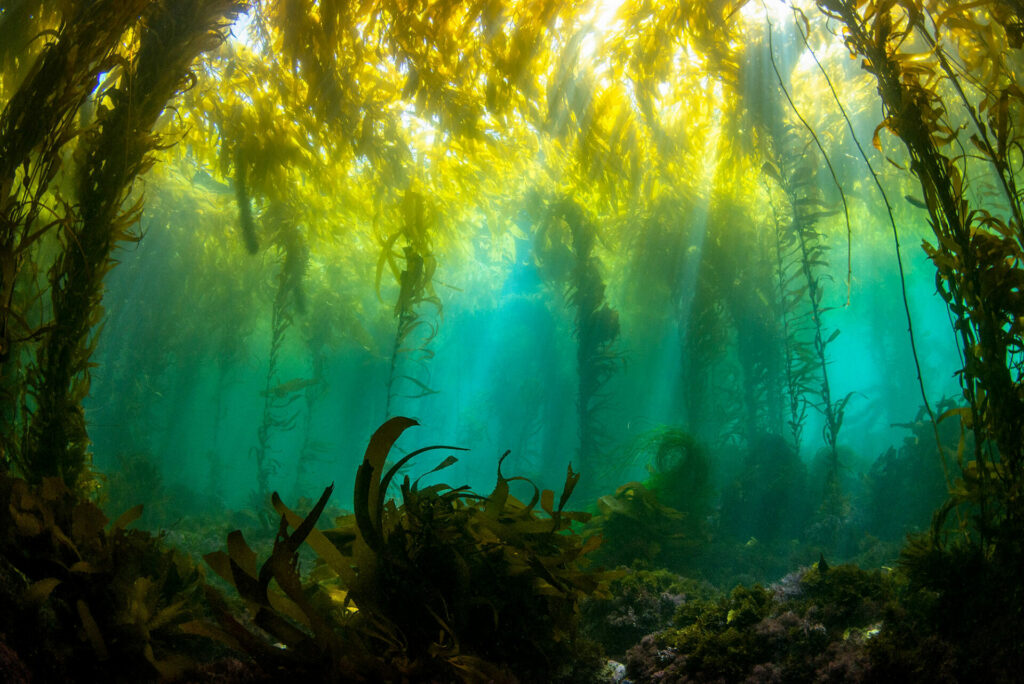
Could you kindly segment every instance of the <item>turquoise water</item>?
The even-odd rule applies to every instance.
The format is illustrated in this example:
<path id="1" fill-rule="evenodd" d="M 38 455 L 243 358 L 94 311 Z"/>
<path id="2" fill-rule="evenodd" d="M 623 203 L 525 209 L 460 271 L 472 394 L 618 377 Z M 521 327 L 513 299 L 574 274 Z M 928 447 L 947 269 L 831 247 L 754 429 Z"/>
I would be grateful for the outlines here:
<path id="1" fill-rule="evenodd" d="M 166 259 L 176 237 L 153 230 L 139 245 L 121 251 L 105 300 L 109 317 L 97 351 L 92 392 L 87 407 L 98 467 L 112 471 L 125 454 L 142 453 L 158 465 L 166 485 L 196 494 L 179 502 L 236 508 L 246 506 L 257 484 L 253 455 L 264 410 L 273 289 L 258 292 L 266 309 L 237 317 L 247 328 L 226 331 L 220 316 L 198 318 L 187 300 L 190 278 L 217 279 L 217 273 L 197 274 L 186 261 Z M 513 451 L 506 469 L 533 477 L 545 487 L 559 488 L 569 461 L 578 467 L 577 380 L 574 311 L 561 286 L 545 282 L 534 261 L 529 240 L 522 239 L 511 262 L 480 262 L 451 273 L 445 270 L 443 253 L 436 276 L 444 310 L 440 316 L 428 306 L 426 316 L 438 332 L 428 345 L 433 356 L 412 370 L 435 392 L 419 399 L 395 398 L 391 413 L 414 417 L 423 425 L 402 440 L 407 450 L 430 443 L 470 447 L 444 478 L 484 490 L 492 484 L 497 457 L 507 449 Z M 745 390 L 734 370 L 723 364 L 705 394 L 713 407 L 702 424 L 687 417 L 688 380 L 683 362 L 689 326 L 681 312 L 688 304 L 685 294 L 676 302 L 652 300 L 652 290 L 636 290 L 628 272 L 606 273 L 608 299 L 622 323 L 614 372 L 602 390 L 606 404 L 600 412 L 602 458 L 584 477 L 582 490 L 593 496 L 612 492 L 618 483 L 646 476 L 646 463 L 629 457 L 630 445 L 648 431 L 663 425 L 683 427 L 707 444 L 724 471 L 739 462 L 745 441 L 724 424 Z M 289 429 L 270 429 L 269 448 L 278 465 L 270 477 L 271 488 L 293 497 L 307 496 L 332 481 L 338 485 L 338 504 L 344 506 L 367 438 L 386 415 L 389 354 L 394 322 L 386 291 L 378 299 L 367 281 L 365 338 L 340 337 L 320 350 L 320 373 L 304 336 L 320 315 L 313 307 L 287 332 L 272 385 L 296 379 L 318 379 L 318 384 L 285 396 L 292 402 L 276 413 L 293 423 Z M 831 268 L 825 303 L 836 308 L 824 314 L 828 329 L 842 331 L 827 350 L 833 398 L 852 394 L 839 440 L 850 477 L 856 480 L 889 445 L 899 445 L 909 432 L 893 424 L 912 422 L 922 403 L 911 356 L 892 248 L 883 242 L 854 239 L 849 306 L 841 268 Z M 904 242 L 908 294 L 928 397 L 956 396 L 958 359 L 944 305 L 935 293 L 931 266 L 911 235 Z M 821 413 L 808 409 L 799 453 L 808 464 L 823 445 Z M 687 251 L 677 275 L 684 287 L 701 267 L 701 250 Z M 279 267 L 269 260 L 254 265 L 258 276 L 270 282 Z M 835 261 L 845 262 L 846 242 L 836 236 L 831 253 Z M 493 276 L 480 291 L 474 266 Z M 435 464 L 426 460 L 412 465 L 410 473 L 424 472 Z M 738 333 L 728 330 L 730 346 Z M 467 294 L 466 282 L 479 289 Z M 247 303 L 259 306 L 256 294 Z"/>

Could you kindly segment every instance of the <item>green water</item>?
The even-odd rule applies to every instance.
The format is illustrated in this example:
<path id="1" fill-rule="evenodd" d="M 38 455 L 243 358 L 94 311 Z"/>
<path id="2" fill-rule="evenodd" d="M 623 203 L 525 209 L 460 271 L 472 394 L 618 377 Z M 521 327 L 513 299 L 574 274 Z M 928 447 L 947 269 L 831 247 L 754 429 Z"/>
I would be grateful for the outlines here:
<path id="1" fill-rule="evenodd" d="M 193 310 L 188 298 L 197 266 L 172 257 L 176 235 L 153 231 L 136 247 L 121 252 L 105 300 L 109 316 L 97 351 L 92 393 L 86 407 L 98 467 L 112 473 L 137 458 L 154 464 L 164 494 L 182 511 L 245 507 L 257 486 L 254 458 L 265 404 L 275 263 L 269 260 L 252 267 L 261 288 L 236 304 L 226 297 L 217 304 L 253 308 L 242 311 Z M 530 239 L 516 242 L 514 260 L 493 263 L 482 254 L 450 273 L 438 254 L 443 314 L 427 313 L 438 334 L 430 342 L 431 359 L 408 366 L 435 392 L 419 399 L 395 398 L 391 414 L 415 417 L 422 424 L 400 442 L 406 450 L 433 443 L 470 447 L 444 479 L 484 490 L 492 485 L 498 455 L 511 449 L 507 470 L 529 476 L 543 486 L 557 488 L 570 461 L 579 468 L 576 348 L 573 308 L 559 283 L 546 283 L 536 265 Z M 690 324 L 684 313 L 693 295 L 658 300 L 630 278 L 651 278 L 641 261 L 607 277 L 608 304 L 618 312 L 622 332 L 614 347 L 614 371 L 602 391 L 600 453 L 584 471 L 581 491 L 592 497 L 611 493 L 619 483 L 646 477 L 649 454 L 635 454 L 634 444 L 661 426 L 676 426 L 696 436 L 711 452 L 717 492 L 728 486 L 748 450 L 743 406 L 745 389 L 736 358 L 736 341 L 744 322 L 724 314 L 722 349 L 699 386 L 685 362 Z M 311 329 L 331 325 L 314 306 L 298 316 L 286 335 L 271 386 L 299 378 L 318 381 L 284 396 L 273 417 L 289 424 L 269 428 L 268 447 L 274 461 L 269 486 L 291 497 L 309 496 L 331 481 L 337 483 L 337 505 L 348 506 L 354 473 L 369 435 L 385 417 L 391 341 L 395 329 L 386 291 L 379 300 L 368 277 L 362 295 L 364 340 L 351 340 L 342 333 L 314 352 L 308 341 Z M 843 479 L 862 494 L 862 478 L 887 447 L 903 443 L 922 403 L 910 351 L 894 260 L 889 247 L 853 241 L 854 272 L 848 306 L 842 271 L 832 267 L 826 296 L 828 329 L 842 331 L 828 349 L 828 369 L 833 397 L 851 396 L 840 436 Z M 909 236 L 905 250 L 908 292 L 927 391 L 932 398 L 957 395 L 957 355 L 943 303 L 935 296 L 931 266 Z M 808 407 L 800 448 L 801 459 L 812 465 L 823 446 L 821 413 Z M 684 226 L 678 238 L 687 248 L 675 270 L 683 283 L 701 269 L 701 249 L 690 244 L 700 227 Z M 701 391 L 701 423 L 688 417 L 690 394 Z M 836 236 L 831 257 L 841 262 L 847 245 Z M 426 461 L 410 466 L 413 476 L 434 466 Z M 786 425 L 778 424 L 774 432 L 787 437 Z M 333 287 L 329 274 L 316 286 Z M 772 426 L 757 425 L 757 432 L 772 433 Z"/>
<path id="2" fill-rule="evenodd" d="M 369 436 L 389 416 L 413 416 L 422 426 L 404 436 L 398 452 L 438 443 L 469 448 L 439 479 L 489 492 L 501 453 L 511 452 L 504 469 L 557 491 L 570 464 L 583 475 L 573 505 L 587 509 L 628 481 L 647 481 L 672 465 L 658 460 L 659 435 L 681 430 L 708 454 L 703 535 L 726 533 L 740 543 L 767 536 L 754 520 L 784 516 L 779 498 L 797 500 L 805 515 L 787 534 L 802 538 L 815 523 L 812 513 L 836 505 L 850 540 L 882 533 L 891 541 L 928 525 L 928 508 L 942 501 L 930 488 L 919 496 L 928 503 L 884 526 L 875 510 L 893 484 L 881 456 L 904 447 L 904 463 L 921 441 L 924 399 L 936 406 L 961 394 L 956 374 L 962 363 L 947 308 L 935 291 L 935 270 L 919 243 L 934 239 L 912 184 L 893 167 L 907 156 L 889 137 L 868 156 L 887 194 L 880 194 L 855 143 L 871 140 L 876 124 L 870 83 L 840 49 L 817 46 L 846 103 L 844 120 L 787 14 L 771 14 L 774 44 L 768 48 L 766 17 L 745 11 L 735 73 L 708 80 L 698 59 L 659 86 L 661 124 L 678 138 L 677 160 L 655 134 L 616 149 L 653 163 L 620 170 L 626 180 L 581 180 L 558 134 L 549 140 L 529 126 L 490 131 L 499 153 L 445 143 L 439 120 L 409 109 L 396 118 L 410 151 L 403 181 L 381 157 L 332 152 L 325 137 L 316 163 L 286 156 L 297 135 L 313 141 L 317 112 L 244 81 L 271 65 L 245 16 L 183 107 L 184 137 L 147 181 L 140 242 L 118 247 L 102 301 L 106 314 L 85 407 L 95 466 L 108 476 L 110 506 L 150 503 L 147 523 L 156 529 L 196 515 L 265 510 L 271 491 L 297 502 L 335 482 L 334 507 L 349 508 L 356 469 Z M 627 22 L 606 35 L 610 52 L 575 66 L 598 80 L 607 106 L 629 111 L 632 88 L 606 79 L 617 41 L 631 34 Z M 764 470 L 764 448 L 797 469 L 791 482 L 767 482 L 779 495 L 750 493 L 759 479 L 789 477 Z M 236 107 L 237 142 L 220 129 L 218 96 Z M 549 93 L 549 121 L 581 116 Z M 938 458 L 914 466 L 930 482 L 938 473 Z M 406 471 L 413 479 L 436 464 L 419 458 Z M 474 169 L 483 189 L 468 190 L 462 168 Z M 885 206 L 890 201 L 901 244 L 897 251 Z M 294 116 L 265 119 L 269 105 Z M 616 140 L 621 128 L 600 129 Z"/>

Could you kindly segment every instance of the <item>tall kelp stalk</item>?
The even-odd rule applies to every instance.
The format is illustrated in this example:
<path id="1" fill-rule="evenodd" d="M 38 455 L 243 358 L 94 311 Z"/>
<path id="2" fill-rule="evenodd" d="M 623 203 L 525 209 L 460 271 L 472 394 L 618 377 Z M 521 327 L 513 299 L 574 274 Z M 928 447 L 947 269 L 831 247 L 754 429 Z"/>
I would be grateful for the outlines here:
<path id="1" fill-rule="evenodd" d="M 691 203 L 679 195 L 661 197 L 653 203 L 646 215 L 640 216 L 629 234 L 629 268 L 624 278 L 623 306 L 633 312 L 634 317 L 641 317 L 644 328 L 657 329 L 669 323 L 668 318 L 679 315 L 664 303 L 678 302 L 684 290 L 688 290 L 693 277 L 687 269 L 687 243 L 691 238 L 687 229 L 692 211 Z"/>
<path id="2" fill-rule="evenodd" d="M 235 173 L 234 178 L 234 185 L 235 197 L 239 213 L 239 228 L 247 251 L 251 254 L 257 254 L 259 250 L 259 243 L 252 214 L 252 202 L 248 185 L 248 174 L 247 163 L 243 146 L 239 145 L 235 147 L 234 164 Z"/>
<path id="3" fill-rule="evenodd" d="M 324 351 L 312 349 L 312 382 L 303 388 L 302 395 L 304 405 L 302 425 L 302 441 L 296 457 L 295 469 L 295 492 L 301 491 L 317 462 L 324 463 L 333 463 L 333 459 L 324 457 L 330 446 L 313 438 L 314 410 L 327 393 L 327 386 L 323 381 L 323 370 L 325 359 Z"/>
<path id="4" fill-rule="evenodd" d="M 988 79 L 976 79 L 971 86 L 981 99 L 972 104 L 937 38 L 939 29 L 947 30 L 953 40 L 969 40 L 992 29 L 980 26 L 975 9 L 951 7 L 930 25 L 918 5 L 866 6 L 846 0 L 821 0 L 817 4 L 829 17 L 843 22 L 847 49 L 864 60 L 863 67 L 876 78 L 885 116 L 881 126 L 900 138 L 910 157 L 910 170 L 920 182 L 935 242 L 924 247 L 937 269 L 937 288 L 951 310 L 965 361 L 960 380 L 967 406 L 954 412 L 975 435 L 973 454 L 966 454 L 968 439 L 961 440 L 958 458 L 965 480 L 955 489 L 953 503 L 972 503 L 978 507 L 978 533 L 983 544 L 998 536 L 1000 529 L 1013 530 L 1024 526 L 1024 411 L 1024 294 L 1024 228 L 1020 221 L 1020 198 L 1013 180 L 1011 157 L 1021 138 L 1013 123 L 1020 113 L 1021 91 L 1012 74 L 999 65 L 999 51 L 988 45 L 971 58 L 991 67 Z M 968 198 L 968 157 L 962 142 L 961 120 L 975 129 L 969 138 L 992 168 L 1006 191 L 1008 206 L 993 202 L 996 213 L 1009 208 L 1009 220 L 978 205 L 981 200 Z M 938 63 L 915 59 L 901 48 L 913 33 L 924 37 Z M 940 83 L 950 84 L 963 108 L 949 108 L 936 88 Z M 983 3 L 990 17 L 1013 18 L 1002 3 Z M 941 531 L 944 515 L 936 516 L 935 533 Z M 882 147 L 876 130 L 875 147 Z"/>
<path id="5" fill-rule="evenodd" d="M 791 207 L 786 237 L 779 239 L 779 276 L 789 332 L 796 337 L 786 346 L 797 357 L 786 361 L 790 366 L 790 381 L 799 383 L 802 397 L 813 396 L 812 404 L 821 414 L 824 420 L 822 432 L 828 459 L 823 493 L 822 512 L 837 525 L 844 506 L 839 484 L 838 440 L 847 404 L 853 394 L 834 400 L 828 370 L 829 360 L 828 347 L 840 333 L 837 328 L 829 334 L 822 318 L 831 308 L 824 305 L 824 269 L 828 267 L 827 248 L 817 227 L 820 219 L 830 214 L 816 181 L 817 166 L 805 146 L 800 154 L 799 137 L 794 130 L 788 129 L 775 149 L 788 151 L 778 155 L 775 160 L 783 166 L 782 172 L 768 161 L 763 168 L 780 185 Z M 796 387 L 791 387 L 791 415 L 795 417 L 797 408 Z M 793 260 L 787 271 L 784 252 L 788 243 Z M 796 292 L 787 292 L 787 283 L 800 282 Z M 793 428 L 794 437 L 799 436 L 799 429 Z"/>
<path id="6" fill-rule="evenodd" d="M 767 23 L 767 61 L 790 111 L 800 121 L 800 127 L 786 123 L 781 114 L 781 103 L 776 109 L 774 121 L 767 121 L 764 132 L 768 159 L 761 169 L 781 187 L 790 206 L 789 237 L 777 239 L 780 290 L 785 310 L 802 301 L 803 310 L 787 321 L 793 333 L 809 335 L 811 355 L 806 355 L 806 348 L 796 341 L 788 346 L 792 352 L 803 353 L 798 361 L 790 361 L 792 371 L 803 385 L 804 392 L 817 396 L 813 404 L 824 419 L 822 435 L 826 450 L 827 466 L 823 489 L 822 512 L 833 543 L 845 508 L 839 481 L 838 439 L 851 393 L 834 400 L 828 370 L 829 360 L 828 347 L 839 334 L 838 328 L 828 333 L 822 317 L 831 309 L 823 304 L 825 276 L 821 272 L 830 265 L 827 257 L 828 247 L 817 227 L 820 220 L 836 213 L 829 209 L 818 182 L 821 161 L 811 150 L 812 145 L 817 147 L 839 190 L 847 220 L 848 238 L 850 230 L 844 195 L 820 139 L 804 118 L 791 97 L 786 76 L 775 59 L 771 23 Z M 789 244 L 795 262 L 795 276 L 785 276 L 784 251 Z M 800 282 L 799 289 L 793 294 L 786 292 L 791 277 Z M 797 403 L 791 389 L 791 416 L 795 416 Z M 850 262 L 848 257 L 848 288 Z"/>
<path id="7" fill-rule="evenodd" d="M 929 419 L 938 452 L 942 455 L 943 447 L 935 414 L 928 398 L 921 367 L 913 321 L 908 300 L 905 270 L 901 253 L 900 237 L 889 196 L 882 184 L 879 176 L 859 139 L 847 109 L 836 91 L 834 83 L 809 42 L 809 24 L 802 26 L 801 22 L 807 16 L 794 7 L 794 25 L 801 38 L 805 51 L 811 56 L 827 85 L 832 98 L 846 125 L 850 138 L 864 163 L 885 206 L 888 220 L 892 231 L 895 260 L 899 277 L 901 297 L 907 325 L 908 341 L 924 409 Z M 942 465 L 948 482 L 949 478 L 946 460 L 943 454 Z"/>
<path id="8" fill-rule="evenodd" d="M 596 227 L 583 209 L 573 199 L 561 198 L 545 203 L 538 233 L 538 243 L 547 243 L 547 247 L 538 247 L 538 259 L 550 258 L 544 253 L 561 252 L 562 264 L 556 277 L 565 284 L 567 301 L 575 311 L 575 327 L 578 382 L 577 413 L 579 440 L 579 461 L 582 468 L 590 466 L 599 459 L 605 448 L 605 434 L 600 421 L 600 414 L 607 402 L 602 390 L 612 376 L 622 358 L 614 348 L 620 332 L 618 313 L 609 306 L 598 257 L 594 254 L 597 238 Z"/>
<path id="9" fill-rule="evenodd" d="M 600 391 L 613 374 L 620 358 L 613 348 L 620 334 L 618 313 L 609 307 L 605 297 L 605 285 L 599 269 L 599 261 L 593 253 L 597 231 L 576 204 L 563 207 L 563 219 L 568 223 L 572 236 L 575 261 L 569 298 L 576 311 L 578 389 L 577 404 L 580 445 L 580 467 L 590 463 L 601 454 L 603 433 L 597 415 L 603 407 L 605 400 Z"/>
<path id="10" fill-rule="evenodd" d="M 685 321 L 680 321 L 680 326 L 685 332 L 682 348 L 681 366 L 684 370 L 682 394 L 686 410 L 687 429 L 703 441 L 718 443 L 720 434 L 738 430 L 734 414 L 732 427 L 722 424 L 729 422 L 718 409 L 725 408 L 716 403 L 716 390 L 721 386 L 715 374 L 729 346 L 730 338 L 728 315 L 723 302 L 716 257 L 727 249 L 720 235 L 708 238 L 700 255 L 698 271 Z"/>
<path id="11" fill-rule="evenodd" d="M 726 225 L 734 243 L 728 241 L 722 256 L 729 266 L 721 282 L 725 285 L 724 302 L 735 337 L 735 356 L 739 373 L 735 384 L 738 395 L 737 407 L 742 407 L 736 435 L 749 445 L 759 442 L 764 434 L 781 434 L 784 430 L 782 413 L 784 344 L 778 311 L 765 303 L 774 300 L 772 252 L 773 247 L 750 215 L 737 209 L 737 203 L 726 201 L 712 214 L 715 224 Z"/>
<path id="12" fill-rule="evenodd" d="M 330 445 L 314 438 L 314 413 L 323 398 L 327 395 L 328 386 L 324 379 L 325 375 L 324 369 L 328 359 L 329 350 L 328 345 L 333 323 L 328 315 L 305 316 L 301 326 L 303 341 L 310 358 L 311 378 L 302 389 L 303 406 L 301 430 L 301 444 L 297 453 L 294 469 L 295 481 L 295 493 L 301 496 L 316 464 L 333 464 L 333 459 L 329 456 Z"/>
<path id="13" fill-rule="evenodd" d="M 305 314 L 305 299 L 303 283 L 308 263 L 308 248 L 298 227 L 294 223 L 287 208 L 280 203 L 274 203 L 268 211 L 265 222 L 274 236 L 274 242 L 280 255 L 280 269 L 271 311 L 271 332 L 267 371 L 262 395 L 264 399 L 262 418 L 257 431 L 257 444 L 250 451 L 256 469 L 257 487 L 254 500 L 265 503 L 270 492 L 269 479 L 276 471 L 279 464 L 273 457 L 272 434 L 293 430 L 299 414 L 290 407 L 302 396 L 302 390 L 320 382 L 320 378 L 282 381 L 279 371 L 279 362 L 287 331 L 292 327 L 295 313 Z"/>
<path id="14" fill-rule="evenodd" d="M 391 355 L 386 390 L 386 416 L 390 418 L 395 400 L 400 398 L 416 400 L 437 392 L 430 387 L 428 363 L 434 356 L 429 346 L 437 332 L 437 325 L 421 316 L 421 308 L 425 303 L 435 307 L 437 317 L 441 315 L 442 307 L 440 299 L 433 290 L 433 275 L 436 268 L 436 261 L 432 253 L 429 230 L 434 217 L 425 198 L 415 190 L 407 190 L 402 205 L 403 227 L 386 240 L 377 267 L 377 279 L 378 293 L 383 270 L 386 264 L 398 282 L 399 290 L 394 309 L 397 325 Z M 395 243 L 402 238 L 405 242 L 401 257 L 395 251 Z"/>
<path id="15" fill-rule="evenodd" d="M 96 122 L 83 135 L 82 161 L 76 177 L 75 201 L 62 226 L 63 248 L 50 273 L 53 324 L 46 331 L 28 375 L 30 403 L 34 408 L 19 466 L 33 479 L 57 475 L 73 486 L 88 461 L 88 441 L 82 403 L 89 390 L 89 362 L 96 339 L 89 334 L 100 321 L 104 278 L 114 264 L 111 251 L 119 241 L 137 239 L 130 231 L 141 211 L 141 199 L 126 210 L 122 207 L 131 192 L 134 179 L 152 164 L 151 153 L 161 142 L 152 131 L 171 97 L 189 84 L 189 66 L 198 55 L 219 45 L 226 20 L 239 12 L 240 4 L 229 0 L 173 1 L 151 3 L 145 10 L 139 30 L 139 51 L 125 64 L 117 82 L 104 92 L 96 111 Z"/>
<path id="16" fill-rule="evenodd" d="M 61 150 L 76 138 L 75 115 L 95 88 L 98 75 L 111 70 L 120 61 L 116 51 L 126 30 L 135 23 L 149 0 L 110 0 L 73 4 L 49 43 L 45 45 L 0 114 L 0 370 L 0 464 L 27 463 L 22 455 L 29 408 L 25 403 L 25 377 L 23 365 L 32 346 L 46 333 L 45 323 L 32 323 L 29 311 L 42 295 L 37 291 L 33 251 L 42 237 L 62 224 L 62 218 L 52 218 L 47 194 L 62 165 Z M 3 51 L 15 49 L 30 37 L 17 34 L 17 28 L 25 28 L 27 20 L 16 8 L 6 8 L 2 19 Z M 26 267 L 34 273 L 23 274 Z"/>
<path id="17" fill-rule="evenodd" d="M 779 339 L 780 393 L 786 416 L 777 434 L 788 432 L 794 451 L 800 453 L 808 410 L 813 401 L 813 388 L 819 365 L 812 343 L 813 333 L 812 318 L 808 309 L 808 291 L 799 231 L 794 222 L 794 208 L 805 206 L 798 195 L 814 191 L 814 170 L 806 156 L 806 143 L 800 140 L 787 120 L 784 102 L 776 80 L 771 77 L 773 71 L 789 73 L 793 64 L 776 65 L 768 40 L 751 40 L 746 47 L 739 74 L 739 88 L 743 110 L 741 119 L 746 135 L 740 140 L 762 159 L 763 181 L 772 223 L 769 249 L 773 283 L 770 293 L 765 291 L 765 301 L 772 302 Z M 775 197 L 774 187 L 782 188 L 782 197 Z M 810 201 L 817 203 L 821 198 L 816 196 Z M 805 238 L 817 239 L 809 234 Z"/>
<path id="18" fill-rule="evenodd" d="M 680 327 L 684 329 L 682 391 L 687 413 L 688 429 L 705 441 L 716 444 L 753 442 L 758 434 L 781 429 L 779 335 L 775 312 L 762 304 L 772 297 L 769 264 L 751 218 L 735 207 L 732 196 L 716 198 L 708 214 L 706 233 L 699 256 L 696 278 L 684 307 L 689 314 Z"/>
<path id="19" fill-rule="evenodd" d="M 751 280 L 744 281 L 730 293 L 728 304 L 736 331 L 737 357 L 743 377 L 743 399 L 745 414 L 742 428 L 745 441 L 750 445 L 758 435 L 783 433 L 785 421 L 783 415 L 785 343 L 777 311 L 764 305 L 773 291 L 768 280 L 762 279 L 763 273 L 750 273 Z M 772 262 L 765 260 L 752 263 L 753 271 Z"/>
<path id="20" fill-rule="evenodd" d="M 772 212 L 774 221 L 776 292 L 779 320 L 781 325 L 785 399 L 790 440 L 795 450 L 799 453 L 808 405 L 806 390 L 814 372 L 813 353 L 803 336 L 797 334 L 801 321 L 800 311 L 804 290 L 798 286 L 798 280 L 802 274 L 799 268 L 798 249 L 795 232 L 780 220 L 773 203 Z"/>

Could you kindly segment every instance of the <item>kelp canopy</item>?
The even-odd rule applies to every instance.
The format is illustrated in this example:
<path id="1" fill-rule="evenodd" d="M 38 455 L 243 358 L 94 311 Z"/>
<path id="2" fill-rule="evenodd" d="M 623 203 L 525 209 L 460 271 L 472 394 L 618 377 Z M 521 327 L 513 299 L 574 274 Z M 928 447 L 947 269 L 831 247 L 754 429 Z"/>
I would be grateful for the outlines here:
<path id="1" fill-rule="evenodd" d="M 359 433 L 401 411 L 477 446 L 510 445 L 539 472 L 560 473 L 571 457 L 584 473 L 618 473 L 617 447 L 658 424 L 681 425 L 711 446 L 758 444 L 764 435 L 779 435 L 808 458 L 822 448 L 825 505 L 839 506 L 844 442 L 872 460 L 916 407 L 956 393 L 962 406 L 946 416 L 978 435 L 943 457 L 960 498 L 979 502 L 990 524 L 1018 515 L 1024 472 L 1022 229 L 1020 198 L 1022 9 L 1012 2 L 823 1 L 815 3 L 574 1 L 405 2 L 168 0 L 36 2 L 0 2 L 0 337 L 3 461 L 33 479 L 54 475 L 85 485 L 92 451 L 105 468 L 132 453 L 151 452 L 224 497 L 224 472 L 237 492 L 319 484 L 332 434 Z"/>

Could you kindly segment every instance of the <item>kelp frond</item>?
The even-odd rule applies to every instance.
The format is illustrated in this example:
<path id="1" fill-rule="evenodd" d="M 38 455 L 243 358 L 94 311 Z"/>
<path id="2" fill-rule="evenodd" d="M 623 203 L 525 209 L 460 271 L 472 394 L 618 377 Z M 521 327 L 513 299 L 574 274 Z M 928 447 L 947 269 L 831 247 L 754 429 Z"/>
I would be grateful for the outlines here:
<path id="1" fill-rule="evenodd" d="M 444 484 L 424 486 L 406 476 L 399 487 L 400 503 L 386 495 L 397 473 L 408 461 L 430 450 L 452 450 L 456 447 L 429 447 L 413 451 L 385 471 L 385 462 L 395 441 L 416 421 L 396 416 L 382 425 L 372 437 L 356 476 L 353 514 L 339 519 L 335 530 L 319 531 L 315 525 L 334 487 L 327 487 L 310 513 L 300 517 L 275 494 L 272 501 L 282 520 L 272 555 L 260 565 L 239 531 L 229 534 L 227 551 L 207 555 L 207 562 L 241 594 L 257 624 L 272 640 L 249 630 L 212 588 L 208 589 L 220 626 L 195 622 L 189 629 L 214 636 L 249 653 L 270 673 L 287 671 L 322 677 L 370 677 L 472 681 L 557 680 L 586 663 L 577 651 L 576 604 L 582 597 L 601 591 L 603 576 L 584 571 L 585 555 L 597 546 L 597 538 L 584 539 L 570 531 L 572 524 L 590 517 L 564 508 L 580 477 L 570 469 L 561 496 L 535 488 L 527 504 L 510 494 L 510 484 L 525 479 L 503 477 L 499 463 L 497 485 L 488 497 Z M 318 565 L 304 582 L 297 571 L 297 551 L 304 541 L 318 554 Z M 438 473 L 457 461 L 451 454 L 426 474 Z"/>
<path id="2" fill-rule="evenodd" d="M 190 83 L 189 66 L 198 55 L 219 45 L 226 21 L 240 11 L 241 5 L 233 0 L 191 0 L 179 3 L 168 0 L 150 5 L 142 18 L 138 51 L 124 69 L 118 83 L 104 92 L 106 103 L 97 106 L 97 124 L 86 133 L 84 157 L 77 176 L 76 202 L 71 219 L 63 226 L 64 249 L 51 273 L 53 325 L 37 354 L 36 366 L 30 373 L 31 392 L 37 408 L 31 420 L 27 449 L 23 456 L 22 469 L 34 479 L 57 475 L 74 485 L 87 461 L 88 440 L 81 403 L 89 389 L 89 363 L 96 340 L 90 334 L 100 321 L 104 277 L 112 267 L 111 250 L 120 241 L 136 239 L 130 232 L 141 212 L 141 199 L 124 209 L 136 177 L 148 170 L 160 141 L 152 131 L 169 100 Z"/>

